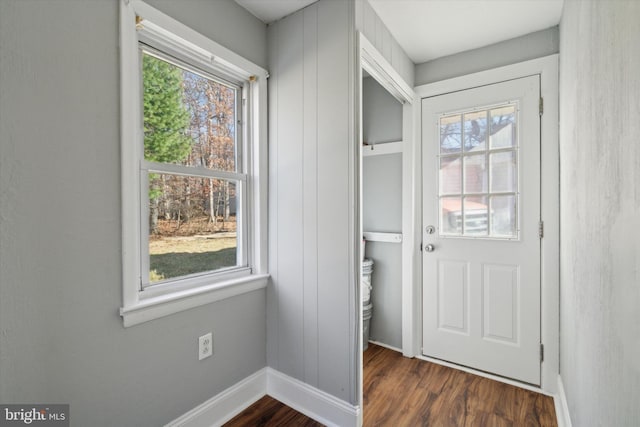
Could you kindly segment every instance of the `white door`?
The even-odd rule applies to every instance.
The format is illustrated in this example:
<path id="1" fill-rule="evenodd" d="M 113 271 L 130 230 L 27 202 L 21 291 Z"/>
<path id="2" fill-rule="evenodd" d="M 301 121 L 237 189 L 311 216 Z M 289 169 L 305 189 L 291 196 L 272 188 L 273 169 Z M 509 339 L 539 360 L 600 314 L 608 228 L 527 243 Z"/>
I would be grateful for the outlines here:
<path id="1" fill-rule="evenodd" d="M 424 355 L 533 384 L 540 384 L 540 164 L 539 75 L 422 99 L 423 187 L 423 351 Z"/>

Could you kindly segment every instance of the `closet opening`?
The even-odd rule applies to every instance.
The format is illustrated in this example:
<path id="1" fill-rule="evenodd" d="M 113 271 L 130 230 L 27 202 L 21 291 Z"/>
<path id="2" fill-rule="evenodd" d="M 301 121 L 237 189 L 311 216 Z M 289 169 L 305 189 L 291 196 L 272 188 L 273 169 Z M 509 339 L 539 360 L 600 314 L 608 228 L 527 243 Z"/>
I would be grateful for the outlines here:
<path id="1" fill-rule="evenodd" d="M 413 90 L 365 37 L 359 34 L 360 54 L 359 138 L 360 146 L 359 169 L 359 212 L 361 251 L 359 266 L 360 281 L 359 304 L 361 327 L 362 352 L 360 360 L 360 378 L 364 380 L 362 354 L 374 345 L 385 347 L 408 357 L 417 356 L 420 350 L 419 338 L 420 282 L 420 233 L 416 226 L 419 215 L 420 198 L 416 189 L 419 179 L 420 153 L 414 124 L 419 110 L 414 109 L 416 97 Z M 362 382 L 360 388 L 362 402 Z"/>

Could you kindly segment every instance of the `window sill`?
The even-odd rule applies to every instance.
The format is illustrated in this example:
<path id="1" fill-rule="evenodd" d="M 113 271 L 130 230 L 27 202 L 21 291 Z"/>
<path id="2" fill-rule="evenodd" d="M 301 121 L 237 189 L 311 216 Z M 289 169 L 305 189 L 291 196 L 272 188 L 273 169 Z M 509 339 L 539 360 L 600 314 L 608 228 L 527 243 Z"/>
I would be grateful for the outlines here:
<path id="1" fill-rule="evenodd" d="M 197 288 L 172 293 L 142 300 L 120 309 L 120 314 L 123 318 L 124 327 L 128 327 L 196 307 L 267 287 L 268 274 L 247 276 Z"/>

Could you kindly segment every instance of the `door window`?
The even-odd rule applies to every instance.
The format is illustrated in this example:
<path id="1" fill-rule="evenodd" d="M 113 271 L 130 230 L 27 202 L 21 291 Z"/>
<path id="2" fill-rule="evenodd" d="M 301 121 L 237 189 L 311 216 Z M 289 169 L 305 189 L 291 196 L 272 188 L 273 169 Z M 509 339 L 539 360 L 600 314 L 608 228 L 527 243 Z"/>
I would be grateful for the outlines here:
<path id="1" fill-rule="evenodd" d="M 518 239 L 518 156 L 517 101 L 506 104 L 460 112 L 443 114 L 439 119 L 439 208 L 440 234 L 444 237 L 473 237 Z"/>

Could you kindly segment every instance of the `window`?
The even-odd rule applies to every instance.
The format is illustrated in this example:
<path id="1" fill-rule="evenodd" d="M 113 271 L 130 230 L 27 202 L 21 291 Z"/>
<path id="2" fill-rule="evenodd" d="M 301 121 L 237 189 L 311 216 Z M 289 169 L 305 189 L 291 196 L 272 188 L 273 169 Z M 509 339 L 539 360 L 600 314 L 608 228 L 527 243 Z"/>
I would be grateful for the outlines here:
<path id="1" fill-rule="evenodd" d="M 141 220 L 142 244 L 147 251 L 143 256 L 142 288 L 182 277 L 217 272 L 221 273 L 247 268 L 246 243 L 242 240 L 247 231 L 243 213 L 246 204 L 242 196 L 246 191 L 247 177 L 242 159 L 242 137 L 238 127 L 242 116 L 241 100 L 242 88 L 207 75 L 203 72 L 150 49 L 146 44 L 140 42 L 140 54 L 142 61 L 144 159 L 141 169 L 141 183 L 149 183 L 141 188 L 144 200 Z"/>
<path id="2" fill-rule="evenodd" d="M 517 216 L 518 192 L 518 149 L 517 126 L 517 103 L 510 103 L 503 105 L 444 115 L 439 118 L 440 140 L 440 169 L 439 184 L 440 226 L 441 234 L 446 237 L 476 237 L 513 239 L 518 237 L 518 220 Z"/>
<path id="3" fill-rule="evenodd" d="M 266 71 L 140 1 L 121 1 L 121 8 L 123 252 L 123 305 L 121 313 L 127 326 L 266 286 L 266 183 L 261 177 L 266 167 Z"/>

